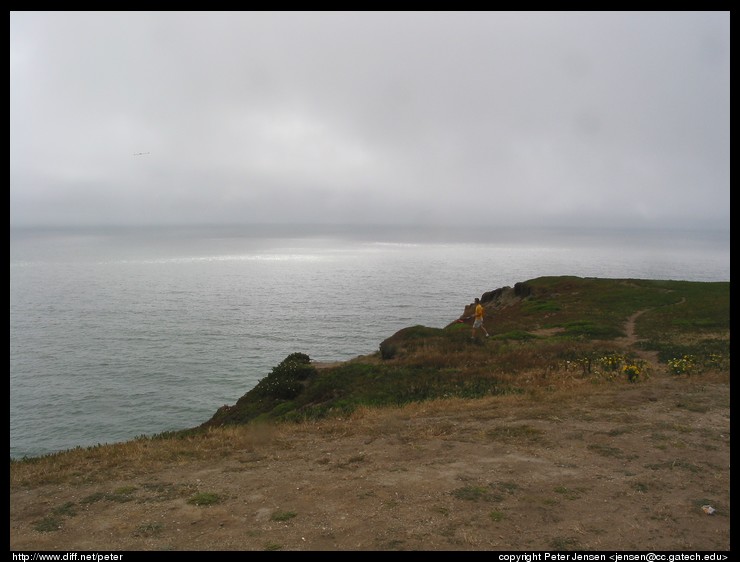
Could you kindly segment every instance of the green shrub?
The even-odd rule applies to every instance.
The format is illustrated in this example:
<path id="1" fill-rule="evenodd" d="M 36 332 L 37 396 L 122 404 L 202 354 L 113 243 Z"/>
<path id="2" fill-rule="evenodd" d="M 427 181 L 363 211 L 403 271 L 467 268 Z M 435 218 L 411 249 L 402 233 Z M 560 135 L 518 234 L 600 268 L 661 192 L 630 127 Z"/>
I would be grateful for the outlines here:
<path id="1" fill-rule="evenodd" d="M 395 343 L 387 341 L 383 341 L 379 346 L 380 350 L 380 354 L 382 359 L 387 360 L 391 359 L 396 355 L 398 351 L 398 347 Z"/>
<path id="2" fill-rule="evenodd" d="M 309 356 L 302 353 L 293 353 L 272 369 L 271 373 L 257 384 L 254 389 L 256 395 L 282 400 L 291 400 L 300 394 L 304 387 L 302 383 L 316 373 L 315 368 L 311 365 Z"/>

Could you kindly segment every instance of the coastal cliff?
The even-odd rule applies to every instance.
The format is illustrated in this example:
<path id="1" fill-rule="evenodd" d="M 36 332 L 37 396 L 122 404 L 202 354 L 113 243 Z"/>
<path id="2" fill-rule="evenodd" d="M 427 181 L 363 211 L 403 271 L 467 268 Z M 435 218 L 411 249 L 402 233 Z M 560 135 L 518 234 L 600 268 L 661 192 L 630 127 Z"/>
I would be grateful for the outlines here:
<path id="1" fill-rule="evenodd" d="M 693 369 L 716 369 L 729 362 L 729 283 L 582 278 L 565 276 L 537 278 L 482 293 L 480 299 L 486 311 L 485 324 L 491 338 L 471 338 L 472 303 L 464 306 L 460 317 L 441 329 L 422 326 L 408 326 L 380 342 L 376 353 L 333 365 L 316 365 L 304 351 L 294 351 L 233 405 L 225 405 L 194 431 L 227 425 L 269 421 L 302 421 L 349 414 L 362 405 L 395 405 L 444 397 L 474 398 L 527 392 L 534 378 L 565 372 L 588 377 L 627 377 L 632 383 L 647 379 L 653 372 L 675 369 L 671 362 L 686 356 L 694 358 Z"/>

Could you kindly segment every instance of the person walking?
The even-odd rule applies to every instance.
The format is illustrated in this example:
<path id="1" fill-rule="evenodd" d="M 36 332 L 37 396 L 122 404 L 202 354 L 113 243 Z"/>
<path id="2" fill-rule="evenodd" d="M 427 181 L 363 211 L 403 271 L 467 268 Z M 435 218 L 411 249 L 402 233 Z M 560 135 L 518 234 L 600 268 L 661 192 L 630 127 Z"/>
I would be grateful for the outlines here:
<path id="1" fill-rule="evenodd" d="M 483 331 L 486 337 L 489 337 L 489 334 L 483 324 L 484 314 L 484 308 L 480 302 L 480 298 L 475 298 L 475 308 L 471 339 L 475 339 L 477 332 L 479 328 Z"/>

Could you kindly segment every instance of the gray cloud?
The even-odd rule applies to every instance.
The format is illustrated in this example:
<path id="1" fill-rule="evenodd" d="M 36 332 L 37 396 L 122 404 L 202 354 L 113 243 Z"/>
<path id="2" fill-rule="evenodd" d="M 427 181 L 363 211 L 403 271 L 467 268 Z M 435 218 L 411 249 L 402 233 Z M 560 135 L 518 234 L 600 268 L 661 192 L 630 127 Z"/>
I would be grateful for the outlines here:
<path id="1" fill-rule="evenodd" d="M 11 12 L 10 102 L 11 224 L 187 223 L 232 222 L 366 222 L 507 224 L 522 221 L 540 224 L 707 225 L 729 227 L 729 40 L 729 12 L 410 12 L 406 13 L 306 12 Z"/>

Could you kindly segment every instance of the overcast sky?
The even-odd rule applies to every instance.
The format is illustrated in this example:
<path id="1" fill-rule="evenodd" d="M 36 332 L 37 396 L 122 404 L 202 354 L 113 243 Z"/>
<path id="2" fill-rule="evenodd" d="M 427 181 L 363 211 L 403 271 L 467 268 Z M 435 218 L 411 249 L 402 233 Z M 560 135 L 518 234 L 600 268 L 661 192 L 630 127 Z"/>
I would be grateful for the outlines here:
<path id="1" fill-rule="evenodd" d="M 709 226 L 730 228 L 730 12 L 231 12 L 10 12 L 10 225 L 42 224 L 303 223 L 395 223 L 500 225 Z"/>

